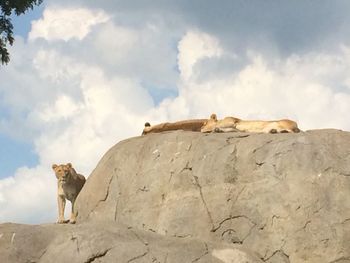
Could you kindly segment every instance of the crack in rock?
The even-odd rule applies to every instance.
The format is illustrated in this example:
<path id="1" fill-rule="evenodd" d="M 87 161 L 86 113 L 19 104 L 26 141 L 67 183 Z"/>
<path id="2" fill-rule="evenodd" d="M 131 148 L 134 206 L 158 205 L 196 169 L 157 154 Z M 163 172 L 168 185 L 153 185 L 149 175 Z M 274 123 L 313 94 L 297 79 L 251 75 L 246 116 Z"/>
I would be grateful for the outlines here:
<path id="1" fill-rule="evenodd" d="M 204 243 L 205 247 L 205 251 L 202 255 L 195 259 L 190 262 L 194 263 L 192 262 L 198 262 L 200 259 L 209 254 L 209 251 L 207 243 Z"/>
<path id="2" fill-rule="evenodd" d="M 290 217 L 289 216 L 281 217 L 283 216 L 276 215 L 274 214 L 271 218 L 271 226 L 274 226 L 275 219 L 286 220 Z"/>
<path id="3" fill-rule="evenodd" d="M 289 262 L 290 262 L 289 257 L 290 256 L 286 254 L 282 249 L 283 248 L 279 249 L 273 252 L 270 256 L 266 258 L 262 258 L 262 261 L 266 262 L 276 255 L 278 253 L 282 254 L 282 256 L 286 257 L 288 261 Z"/>
<path id="4" fill-rule="evenodd" d="M 114 220 L 115 221 L 117 221 L 118 210 L 120 197 L 121 195 L 121 194 L 118 190 L 118 196 L 115 207 Z M 116 168 L 112 171 L 114 172 L 115 179 L 116 178 L 117 183 L 118 185 L 119 179 L 117 172 L 118 168 Z"/>
<path id="5" fill-rule="evenodd" d="M 114 219 L 115 223 L 117 220 L 118 210 L 120 197 L 119 196 L 116 202 L 115 208 Z"/>
<path id="6" fill-rule="evenodd" d="M 172 235 L 172 237 L 179 238 L 190 238 L 193 236 L 189 234 L 180 235 L 182 234 L 178 235 L 180 234 L 176 234 Z"/>
<path id="7" fill-rule="evenodd" d="M 189 145 L 186 149 L 188 151 L 190 151 L 192 147 L 192 140 Z"/>
<path id="8" fill-rule="evenodd" d="M 272 140 L 270 140 L 264 143 L 264 144 L 259 147 L 254 149 L 253 152 L 253 153 L 257 153 L 256 152 L 264 147 L 274 141 Z"/>
<path id="9" fill-rule="evenodd" d="M 174 171 L 170 171 L 170 175 L 168 183 L 170 183 L 174 174 Z"/>
<path id="10" fill-rule="evenodd" d="M 149 192 L 150 191 L 149 188 L 148 188 L 145 186 L 142 187 L 144 188 L 138 188 L 137 191 L 145 192 Z"/>
<path id="11" fill-rule="evenodd" d="M 250 136 L 250 134 L 246 134 L 244 135 L 240 135 L 234 138 L 245 138 Z"/>
<path id="12" fill-rule="evenodd" d="M 149 245 L 147 241 L 145 241 L 136 233 L 131 229 L 133 228 L 130 228 L 129 231 L 135 236 L 137 240 L 141 242 L 143 246 L 144 245 L 146 249 L 146 250 L 143 254 L 136 256 L 132 258 L 127 261 L 128 263 L 139 259 L 145 257 L 148 253 L 149 255 L 150 250 L 148 245 Z"/>
<path id="13" fill-rule="evenodd" d="M 144 257 L 145 256 L 149 253 L 148 249 L 147 251 L 140 255 L 134 257 L 128 260 L 127 263 L 131 262 Z"/>
<path id="14" fill-rule="evenodd" d="M 257 225 L 257 223 L 256 223 L 248 217 L 244 215 L 238 215 L 236 216 L 231 216 L 227 218 L 226 218 L 222 221 L 219 224 L 216 228 L 214 228 L 212 232 L 215 232 L 222 227 L 222 225 L 227 221 L 242 218 L 246 219 L 252 224 L 249 229 L 249 230 L 246 235 L 242 238 L 236 237 L 234 239 L 230 239 L 232 243 L 243 244 L 245 241 L 251 234 L 253 230 Z M 223 238 L 226 233 L 235 233 L 237 232 L 233 229 L 226 229 L 221 235 Z"/>
<path id="15" fill-rule="evenodd" d="M 144 257 L 149 254 L 152 258 L 152 261 L 150 262 L 159 262 L 157 258 L 151 251 L 149 245 L 149 243 L 141 238 L 138 234 L 133 231 L 131 227 L 130 226 L 129 231 L 131 231 L 138 241 L 139 241 L 145 246 L 146 250 L 143 254 L 136 256 L 128 260 L 127 262 L 131 262 L 139 259 Z M 150 229 L 149 229 L 150 231 L 155 232 L 157 231 Z"/>
<path id="16" fill-rule="evenodd" d="M 264 162 L 255 162 L 255 164 L 259 167 L 260 167 L 266 163 Z"/>
<path id="17" fill-rule="evenodd" d="M 330 166 L 326 168 L 322 171 L 325 172 L 329 172 L 338 174 L 345 177 L 350 177 L 350 173 L 346 173 L 342 171 L 340 171 L 337 169 L 333 167 Z M 341 158 L 340 156 L 339 158 Z"/>
<path id="18" fill-rule="evenodd" d="M 114 179 L 115 175 L 111 176 L 111 177 L 109 181 L 105 197 L 103 199 L 99 200 L 99 202 L 103 202 L 106 201 L 109 195 L 110 187 L 111 184 L 113 179 Z"/>
<path id="19" fill-rule="evenodd" d="M 226 143 L 226 144 L 222 146 L 217 149 L 219 151 L 227 147 L 228 146 L 230 146 L 232 144 L 230 140 L 238 137 L 227 137 L 225 141 Z M 235 146 L 236 148 L 236 145 Z"/>
<path id="20" fill-rule="evenodd" d="M 313 221 L 309 220 L 307 221 L 306 221 L 303 227 L 299 228 L 296 232 L 298 232 L 304 230 L 305 231 L 307 226 Z"/>
<path id="21" fill-rule="evenodd" d="M 197 176 L 194 176 L 192 173 L 192 177 L 193 177 L 195 181 L 195 185 L 198 187 L 201 199 L 203 204 L 205 208 L 211 224 L 212 226 L 211 232 L 216 232 L 214 231 L 215 227 L 214 222 L 211 214 L 209 210 L 206 202 L 204 198 L 201 185 L 199 184 L 199 180 Z"/>
<path id="22" fill-rule="evenodd" d="M 40 256 L 39 255 L 38 262 L 40 262 L 41 258 L 46 254 L 47 250 L 46 248 Z M 35 260 L 34 262 L 36 262 Z"/>
<path id="23" fill-rule="evenodd" d="M 220 222 L 218 226 L 214 228 L 212 232 L 216 232 L 217 230 L 221 228 L 222 224 L 229 220 L 237 219 L 240 218 L 244 218 L 251 222 L 254 226 L 258 225 L 252 220 L 248 217 L 244 215 L 237 215 L 235 216 L 231 216 L 227 218 L 226 218 Z"/>
<path id="24" fill-rule="evenodd" d="M 79 255 L 80 252 L 79 243 L 78 237 L 74 236 L 74 233 L 71 233 L 72 237 L 71 235 L 71 239 L 74 243 L 74 240 L 76 245 L 76 249 Z"/>
<path id="25" fill-rule="evenodd" d="M 261 260 L 265 262 L 269 260 L 273 257 L 278 253 L 282 254 L 283 257 L 284 255 L 287 259 L 289 263 L 290 262 L 289 257 L 289 255 L 285 253 L 283 249 L 287 242 L 286 240 L 288 239 L 284 239 L 281 241 L 282 243 L 279 249 L 275 250 L 270 256 L 267 256 L 269 250 L 266 250 L 264 257 L 260 258 L 263 259 Z"/>
<path id="26" fill-rule="evenodd" d="M 330 262 L 330 263 L 334 263 L 344 261 L 350 261 L 350 256 L 344 256 L 346 257 L 343 256 L 341 257 L 336 259 Z"/>
<path id="27" fill-rule="evenodd" d="M 346 224 L 344 223 L 350 222 L 350 218 L 346 218 L 341 224 Z"/>
<path id="28" fill-rule="evenodd" d="M 187 162 L 185 166 L 180 172 L 181 173 L 185 171 L 186 170 L 192 171 L 192 167 L 189 166 L 189 162 Z"/>
<path id="29" fill-rule="evenodd" d="M 113 176 L 111 176 L 110 180 L 109 180 L 107 189 L 106 194 L 102 199 L 98 200 L 98 201 L 94 208 L 92 209 L 91 210 L 88 215 L 89 218 L 91 214 L 91 213 L 96 210 L 99 205 L 101 202 L 105 202 L 107 199 L 109 194 L 110 186 L 114 178 L 114 174 Z"/>
<path id="30" fill-rule="evenodd" d="M 130 227 L 129 231 L 133 233 L 133 234 L 136 238 L 138 240 L 145 246 L 147 247 L 148 246 L 148 242 L 143 240 L 141 237 L 139 237 Z"/>
<path id="31" fill-rule="evenodd" d="M 238 193 L 232 203 L 231 208 L 231 210 L 232 212 L 233 208 L 237 202 L 239 198 L 243 192 L 246 188 L 246 186 L 243 186 L 242 188 Z M 231 201 L 231 198 L 230 198 L 226 200 L 228 201 L 227 202 Z"/>
<path id="32" fill-rule="evenodd" d="M 84 263 L 90 263 L 96 260 L 96 259 L 104 257 L 104 256 L 112 249 L 110 248 L 106 249 L 105 251 L 98 253 L 94 254 L 87 259 Z"/>

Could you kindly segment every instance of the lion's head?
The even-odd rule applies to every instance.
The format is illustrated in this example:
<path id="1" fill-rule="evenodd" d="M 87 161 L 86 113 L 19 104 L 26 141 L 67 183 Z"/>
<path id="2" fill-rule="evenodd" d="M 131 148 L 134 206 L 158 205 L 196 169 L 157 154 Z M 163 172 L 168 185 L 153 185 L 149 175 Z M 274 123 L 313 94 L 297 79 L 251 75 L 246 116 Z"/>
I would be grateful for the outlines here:
<path id="1" fill-rule="evenodd" d="M 214 129 L 216 125 L 218 120 L 217 119 L 217 115 L 214 113 L 213 113 L 208 120 L 204 122 L 203 126 L 201 128 L 201 132 L 203 133 L 212 132 Z"/>
<path id="2" fill-rule="evenodd" d="M 60 164 L 62 165 L 53 164 L 52 167 L 59 182 L 60 183 L 63 185 L 69 182 L 72 177 L 72 172 L 71 174 L 72 168 L 72 164 L 70 163 L 66 164 Z"/>

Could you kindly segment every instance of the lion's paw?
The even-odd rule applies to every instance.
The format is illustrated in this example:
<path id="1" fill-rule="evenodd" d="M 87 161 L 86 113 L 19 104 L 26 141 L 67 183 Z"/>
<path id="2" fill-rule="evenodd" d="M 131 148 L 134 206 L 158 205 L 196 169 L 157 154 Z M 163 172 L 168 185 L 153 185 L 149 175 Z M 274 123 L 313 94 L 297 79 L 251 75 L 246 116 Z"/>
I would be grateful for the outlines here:
<path id="1" fill-rule="evenodd" d="M 57 224 L 65 224 L 69 222 L 69 220 L 59 219 L 57 220 Z"/>

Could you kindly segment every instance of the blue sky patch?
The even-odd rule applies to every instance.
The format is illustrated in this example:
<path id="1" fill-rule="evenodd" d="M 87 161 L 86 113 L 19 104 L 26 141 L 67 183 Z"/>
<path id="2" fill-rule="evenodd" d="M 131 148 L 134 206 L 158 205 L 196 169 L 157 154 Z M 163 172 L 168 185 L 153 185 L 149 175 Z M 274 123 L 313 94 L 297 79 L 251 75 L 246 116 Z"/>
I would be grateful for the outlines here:
<path id="1" fill-rule="evenodd" d="M 19 35 L 25 38 L 27 38 L 29 31 L 30 33 L 31 27 L 31 21 L 36 20 L 37 20 L 42 17 L 42 14 L 45 6 L 43 2 L 40 6 L 35 6 L 33 10 L 28 10 L 26 13 L 19 16 L 13 15 L 11 17 L 12 23 L 14 27 L 14 35 Z"/>
<path id="2" fill-rule="evenodd" d="M 6 177 L 14 175 L 15 171 L 20 167 L 26 166 L 29 167 L 35 167 L 38 163 L 38 156 L 34 153 L 32 145 L 28 143 L 15 140 L 8 136 L 0 133 L 0 163 L 1 167 L 0 172 L 0 179 L 6 178 Z M 28 10 L 26 13 L 19 16 L 13 15 L 11 16 L 11 20 L 14 27 L 14 35 L 21 36 L 26 39 L 31 29 L 31 21 L 36 20 L 42 17 L 43 12 L 44 8 L 44 3 L 39 6 L 35 6 L 33 10 Z M 8 112 L 4 108 L 0 107 L 1 118 L 8 117 Z"/>
<path id="3" fill-rule="evenodd" d="M 17 168 L 25 166 L 29 167 L 33 167 L 38 164 L 39 159 L 37 155 L 33 151 L 33 146 L 30 144 L 24 142 L 20 142 L 13 139 L 5 135 L 0 133 L 0 163 L 1 167 L 0 172 L 0 179 L 2 179 L 13 175 L 17 169 Z"/>

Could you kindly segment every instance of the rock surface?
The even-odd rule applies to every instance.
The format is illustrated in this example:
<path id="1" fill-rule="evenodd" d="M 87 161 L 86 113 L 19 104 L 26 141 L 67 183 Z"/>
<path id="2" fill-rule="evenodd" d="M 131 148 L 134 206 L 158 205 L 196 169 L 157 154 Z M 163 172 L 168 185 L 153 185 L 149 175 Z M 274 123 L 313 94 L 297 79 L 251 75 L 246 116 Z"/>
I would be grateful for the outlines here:
<path id="1" fill-rule="evenodd" d="M 94 223 L 74 225 L 52 225 L 34 226 L 10 224 L 0 225 L 0 262 L 5 263 L 37 262 L 52 263 L 82 262 L 86 263 L 95 262 L 150 262 L 159 263 L 168 262 L 176 263 L 181 262 L 228 263 L 235 262 L 262 263 L 262 261 L 250 251 L 239 247 L 227 244 L 218 244 L 192 239 L 181 239 L 168 237 L 149 232 L 134 229 L 109 222 L 111 223 Z"/>
<path id="2" fill-rule="evenodd" d="M 91 174 L 77 200 L 78 224 L 74 226 L 46 225 L 42 226 L 0 225 L 0 256 L 1 262 L 44 262 L 262 262 L 276 263 L 291 262 L 350 262 L 350 133 L 336 130 L 315 130 L 296 134 L 255 134 L 241 133 L 207 134 L 178 131 L 132 138 L 119 143 L 108 151 Z"/>
<path id="3" fill-rule="evenodd" d="M 342 258 L 350 263 L 350 133 L 334 130 L 316 130 L 294 134 L 251 134 L 243 133 L 205 134 L 181 131 L 150 135 L 126 140 L 113 147 L 103 158 L 92 174 L 78 198 L 77 205 L 79 212 L 78 219 L 82 222 L 88 220 L 109 220 L 168 236 L 185 238 L 192 237 L 215 242 L 224 242 L 244 245 L 257 252 L 265 262 L 335 262 Z"/>

